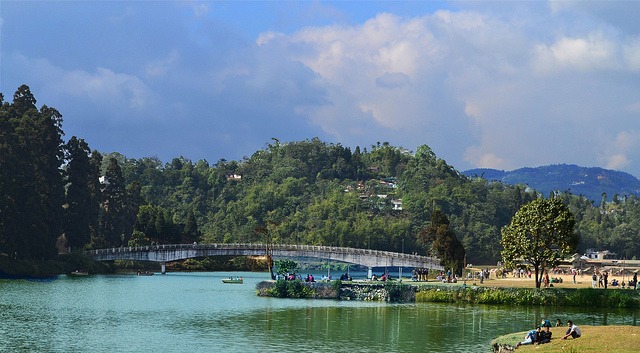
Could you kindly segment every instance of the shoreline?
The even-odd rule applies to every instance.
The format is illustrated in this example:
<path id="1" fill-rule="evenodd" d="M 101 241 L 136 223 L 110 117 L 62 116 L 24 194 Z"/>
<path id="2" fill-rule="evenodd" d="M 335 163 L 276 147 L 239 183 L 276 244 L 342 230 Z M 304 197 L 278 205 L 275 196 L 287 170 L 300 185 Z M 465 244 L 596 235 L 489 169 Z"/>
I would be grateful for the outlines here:
<path id="1" fill-rule="evenodd" d="M 580 325 L 580 323 L 576 323 L 582 331 L 582 337 L 575 339 L 570 338 L 566 340 L 561 340 L 567 329 L 566 327 L 551 327 L 552 337 L 551 342 L 539 345 L 523 345 L 516 349 L 514 346 L 524 338 L 526 331 L 518 332 L 500 336 L 491 341 L 491 351 L 495 353 L 528 352 L 579 352 L 583 351 L 600 352 L 635 353 L 640 345 L 640 326 L 624 326 L 620 325 L 604 326 L 596 326 Z"/>
<path id="2" fill-rule="evenodd" d="M 428 302 L 529 306 L 597 307 L 606 308 L 628 308 L 635 309 L 640 308 L 640 290 L 624 289 L 573 288 L 545 288 L 481 286 L 469 285 L 457 283 L 445 284 L 439 282 L 359 281 L 304 282 L 297 280 L 295 281 L 262 281 L 256 287 L 259 296 L 351 300 L 381 301 L 392 302 Z"/>

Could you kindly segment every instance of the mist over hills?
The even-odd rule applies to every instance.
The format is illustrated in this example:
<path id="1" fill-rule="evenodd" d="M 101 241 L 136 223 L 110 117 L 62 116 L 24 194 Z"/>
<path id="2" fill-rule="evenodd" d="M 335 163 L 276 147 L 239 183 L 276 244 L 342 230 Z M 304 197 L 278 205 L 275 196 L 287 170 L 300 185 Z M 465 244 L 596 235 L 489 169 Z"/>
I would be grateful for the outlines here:
<path id="1" fill-rule="evenodd" d="M 536 167 L 529 167 L 508 171 L 485 168 L 479 168 L 463 171 L 464 175 L 472 177 L 481 177 L 490 181 L 498 181 L 511 185 L 520 184 L 527 185 L 547 196 L 553 191 L 566 191 L 576 195 L 582 195 L 591 200 L 597 202 L 601 201 L 604 193 L 606 193 L 607 201 L 611 201 L 616 194 L 621 197 L 633 195 L 640 196 L 640 180 L 628 173 L 596 167 L 585 167 L 568 164 L 559 164 Z"/>

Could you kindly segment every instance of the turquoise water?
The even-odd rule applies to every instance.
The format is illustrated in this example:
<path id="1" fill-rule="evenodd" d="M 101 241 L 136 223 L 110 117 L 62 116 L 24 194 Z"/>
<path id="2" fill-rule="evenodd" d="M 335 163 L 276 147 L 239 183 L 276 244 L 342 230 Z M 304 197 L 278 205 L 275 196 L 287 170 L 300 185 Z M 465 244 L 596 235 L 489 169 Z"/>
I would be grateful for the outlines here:
<path id="1" fill-rule="evenodd" d="M 556 308 L 531 308 L 492 306 L 467 306 L 436 304 L 395 304 L 325 300 L 299 300 L 256 297 L 255 284 L 269 277 L 263 273 L 219 273 L 173 273 L 150 276 L 121 275 L 76 277 L 63 276 L 51 281 L 0 280 L 0 352 L 219 352 L 425 352 L 488 352 L 489 342 L 497 336 L 510 332 L 527 330 L 543 317 L 569 319 L 580 325 L 622 324 L 636 325 L 640 312 L 620 310 L 564 310 Z M 222 284 L 220 279 L 232 276 L 244 276 L 245 284 Z"/>

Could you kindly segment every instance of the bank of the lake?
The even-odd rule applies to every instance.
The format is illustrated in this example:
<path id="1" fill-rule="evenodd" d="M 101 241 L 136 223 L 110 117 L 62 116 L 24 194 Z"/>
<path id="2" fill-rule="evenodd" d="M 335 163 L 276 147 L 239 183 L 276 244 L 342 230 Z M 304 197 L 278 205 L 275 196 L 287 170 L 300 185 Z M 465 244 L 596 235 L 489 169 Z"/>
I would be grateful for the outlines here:
<path id="1" fill-rule="evenodd" d="M 62 274 L 69 273 L 73 271 L 80 270 L 96 274 L 105 274 L 114 273 L 115 269 L 114 265 L 109 263 L 97 262 L 85 255 L 73 253 L 74 254 L 62 254 L 57 256 L 53 259 L 44 261 L 15 259 L 4 254 L 0 255 L 0 278 L 11 279 L 31 278 L 36 279 L 41 279 L 54 278 Z"/>
<path id="2" fill-rule="evenodd" d="M 339 281 L 307 283 L 299 280 L 293 281 L 262 281 L 257 285 L 258 296 L 269 296 L 276 297 L 357 300 L 396 302 L 422 302 L 534 306 L 576 307 L 625 308 L 640 308 L 640 291 L 629 289 L 568 288 L 525 288 L 468 286 L 464 284 L 443 284 L 438 282 L 358 281 L 343 282 Z"/>
<path id="3" fill-rule="evenodd" d="M 629 289 L 572 288 L 524 288 L 492 287 L 427 285 L 418 287 L 416 295 L 416 302 L 434 302 L 457 303 L 484 304 L 550 306 L 573 307 L 629 308 L 640 308 L 640 291 Z"/>
<path id="4" fill-rule="evenodd" d="M 534 352 L 538 353 L 549 352 L 599 352 L 633 353 L 638 352 L 640 345 L 640 326 L 599 326 L 579 325 L 583 335 L 577 339 L 573 339 L 561 340 L 566 331 L 567 327 L 554 327 L 549 330 L 552 332 L 552 339 L 550 343 L 539 345 L 527 345 L 521 346 L 516 350 L 519 352 Z M 523 341 L 526 331 L 522 331 L 501 336 L 492 341 L 491 346 L 492 351 L 496 353 L 505 353 L 514 352 L 517 343 Z"/>

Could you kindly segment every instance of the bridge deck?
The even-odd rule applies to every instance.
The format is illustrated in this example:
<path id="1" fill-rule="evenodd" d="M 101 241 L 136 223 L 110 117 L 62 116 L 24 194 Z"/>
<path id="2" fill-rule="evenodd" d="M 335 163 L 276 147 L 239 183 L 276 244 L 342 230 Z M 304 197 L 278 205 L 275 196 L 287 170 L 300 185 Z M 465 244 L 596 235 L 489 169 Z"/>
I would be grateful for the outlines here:
<path id="1" fill-rule="evenodd" d="M 214 244 L 172 244 L 114 248 L 90 250 L 88 254 L 98 261 L 127 260 L 163 262 L 169 262 L 184 259 L 211 256 L 264 256 L 266 252 L 266 245 L 253 243 L 216 243 Z M 406 267 L 426 268 L 442 270 L 439 259 L 425 256 L 376 250 L 339 247 L 285 244 L 274 244 L 270 246 L 273 257 L 303 257 L 327 259 L 373 267 L 401 266 Z"/>

